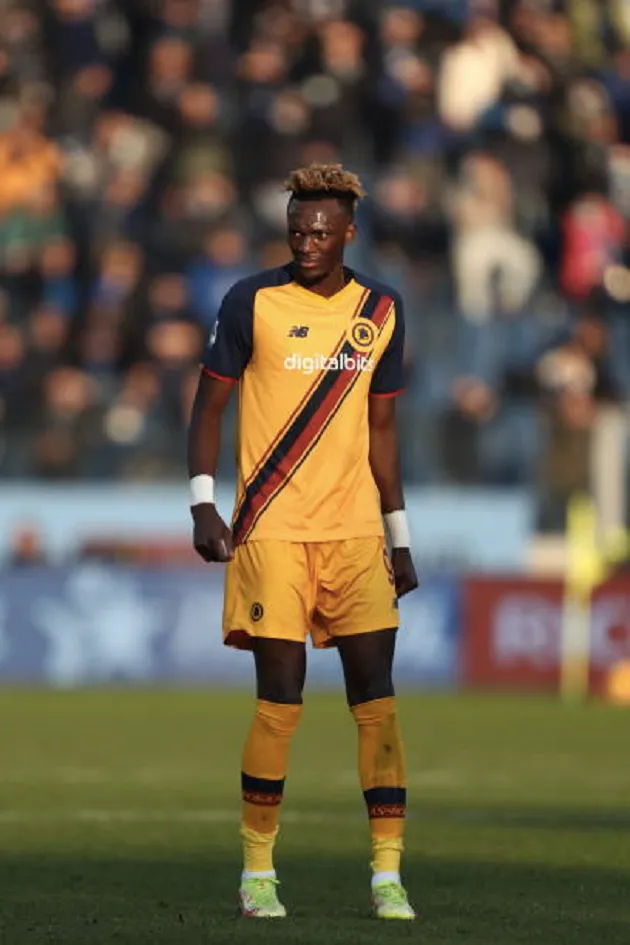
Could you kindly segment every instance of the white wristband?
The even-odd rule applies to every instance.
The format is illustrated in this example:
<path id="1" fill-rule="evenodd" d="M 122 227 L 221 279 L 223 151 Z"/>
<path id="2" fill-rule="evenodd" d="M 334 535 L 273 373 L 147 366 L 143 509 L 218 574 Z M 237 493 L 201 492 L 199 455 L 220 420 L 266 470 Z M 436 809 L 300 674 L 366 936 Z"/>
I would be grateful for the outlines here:
<path id="1" fill-rule="evenodd" d="M 410 548 L 411 543 L 409 526 L 405 510 L 403 509 L 386 513 L 383 517 L 389 536 L 392 548 Z"/>
<path id="2" fill-rule="evenodd" d="M 214 478 L 206 474 L 201 474 L 190 478 L 190 503 L 191 507 L 200 504 L 214 504 Z"/>

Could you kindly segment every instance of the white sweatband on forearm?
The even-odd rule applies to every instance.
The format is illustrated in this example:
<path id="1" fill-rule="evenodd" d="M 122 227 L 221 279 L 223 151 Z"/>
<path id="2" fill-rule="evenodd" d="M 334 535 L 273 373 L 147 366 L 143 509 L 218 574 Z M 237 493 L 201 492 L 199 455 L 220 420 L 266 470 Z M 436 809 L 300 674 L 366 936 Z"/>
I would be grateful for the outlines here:
<path id="1" fill-rule="evenodd" d="M 405 510 L 401 509 L 384 514 L 383 518 L 388 532 L 392 549 L 395 548 L 410 548 L 411 543 L 409 526 Z"/>
<path id="2" fill-rule="evenodd" d="M 214 478 L 206 474 L 201 474 L 190 478 L 190 506 L 194 506 L 207 503 L 214 504 Z"/>

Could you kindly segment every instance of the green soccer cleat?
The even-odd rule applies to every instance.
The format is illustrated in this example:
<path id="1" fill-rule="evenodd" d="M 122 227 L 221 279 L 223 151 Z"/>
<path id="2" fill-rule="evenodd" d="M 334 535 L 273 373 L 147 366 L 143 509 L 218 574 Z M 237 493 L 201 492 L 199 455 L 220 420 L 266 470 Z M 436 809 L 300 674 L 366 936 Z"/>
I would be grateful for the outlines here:
<path id="1" fill-rule="evenodd" d="M 241 915 L 247 918 L 286 918 L 286 910 L 277 897 L 276 887 L 279 885 L 278 880 L 268 877 L 263 878 L 243 880 L 239 891 Z"/>
<path id="2" fill-rule="evenodd" d="M 372 903 L 375 916 L 382 919 L 393 919 L 412 920 L 417 917 L 415 912 L 408 900 L 405 889 L 400 883 L 390 881 L 379 884 L 372 888 Z"/>

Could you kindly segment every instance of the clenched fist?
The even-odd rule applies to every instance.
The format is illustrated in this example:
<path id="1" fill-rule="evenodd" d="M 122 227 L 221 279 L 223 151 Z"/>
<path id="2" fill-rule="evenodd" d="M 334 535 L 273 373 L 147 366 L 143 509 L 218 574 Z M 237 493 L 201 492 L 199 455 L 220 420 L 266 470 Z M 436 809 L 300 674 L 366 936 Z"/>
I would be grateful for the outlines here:
<path id="1" fill-rule="evenodd" d="M 418 587 L 418 580 L 409 548 L 394 548 L 391 554 L 391 561 L 394 574 L 396 593 L 399 598 L 412 591 Z"/>
<path id="2" fill-rule="evenodd" d="M 207 562 L 227 562 L 233 558 L 233 544 L 231 531 L 219 514 L 216 506 L 212 503 L 202 503 L 190 507 L 194 522 L 193 541 L 194 547 L 198 554 Z"/>

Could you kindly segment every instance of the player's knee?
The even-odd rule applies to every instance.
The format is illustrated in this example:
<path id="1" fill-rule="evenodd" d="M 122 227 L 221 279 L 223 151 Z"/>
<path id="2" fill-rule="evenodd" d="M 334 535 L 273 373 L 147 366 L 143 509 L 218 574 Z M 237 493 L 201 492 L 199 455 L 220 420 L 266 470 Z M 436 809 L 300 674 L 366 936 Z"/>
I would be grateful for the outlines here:
<path id="1" fill-rule="evenodd" d="M 257 684 L 257 694 L 259 699 L 276 704 L 285 705 L 302 705 L 303 674 L 290 664 L 281 664 L 270 667 L 259 666 Z"/>
<path id="2" fill-rule="evenodd" d="M 269 639 L 257 641 L 254 652 L 255 658 L 257 685 L 257 696 L 261 700 L 281 705 L 301 705 L 305 677 L 306 663 L 304 646 L 287 641 Z"/>
<path id="3" fill-rule="evenodd" d="M 339 642 L 339 648 L 343 666 L 348 704 L 352 707 L 359 704 L 392 697 L 394 693 L 392 673 L 396 634 L 396 630 L 392 628 L 386 630 L 341 638 Z"/>
<path id="4" fill-rule="evenodd" d="M 301 688 L 297 682 L 293 682 L 279 681 L 279 682 L 267 684 L 259 683 L 257 691 L 258 699 L 268 702 L 281 705 L 302 705 L 303 700 Z"/>
<path id="5" fill-rule="evenodd" d="M 354 679 L 347 687 L 347 700 L 350 707 L 386 698 L 392 698 L 395 694 L 391 673 L 387 672 L 375 677 L 366 677 L 363 679 Z"/>

